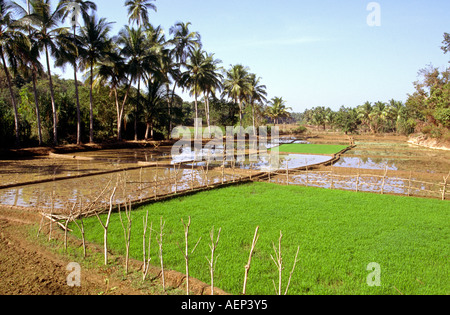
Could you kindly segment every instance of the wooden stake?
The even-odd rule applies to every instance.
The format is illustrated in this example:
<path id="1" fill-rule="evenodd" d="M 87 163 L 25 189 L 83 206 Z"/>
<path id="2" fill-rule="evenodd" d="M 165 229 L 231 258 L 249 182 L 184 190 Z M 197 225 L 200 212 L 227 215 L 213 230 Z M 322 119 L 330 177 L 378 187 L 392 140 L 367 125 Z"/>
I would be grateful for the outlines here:
<path id="1" fill-rule="evenodd" d="M 219 229 L 216 241 L 214 241 L 214 227 L 213 227 L 210 233 L 211 245 L 209 245 L 209 246 L 211 250 L 211 259 L 207 259 L 209 263 L 210 274 L 211 278 L 211 295 L 214 295 L 214 275 L 215 267 L 217 262 L 217 258 L 215 258 L 215 252 L 218 246 L 219 241 L 221 232 L 221 228 Z"/>
<path id="2" fill-rule="evenodd" d="M 271 254 L 271 257 L 275 264 L 277 268 L 279 275 L 278 290 L 276 289 L 275 282 L 273 282 L 275 289 L 276 293 L 279 295 L 281 295 L 282 278 L 282 269 L 283 271 L 282 264 L 281 245 L 281 241 L 283 236 L 281 230 L 278 244 L 279 245 L 278 252 L 275 246 L 275 244 L 273 244 L 273 248 L 275 253 L 276 260 Z"/>
<path id="3" fill-rule="evenodd" d="M 182 218 L 181 220 L 184 227 L 185 239 L 185 251 L 183 252 L 180 247 L 180 249 L 185 259 L 186 269 L 186 295 L 189 295 L 189 259 L 191 254 L 193 254 L 202 238 L 200 237 L 197 243 L 191 252 L 189 253 L 188 243 L 189 231 L 191 224 L 191 218 L 190 216 L 187 225 Z"/>
<path id="4" fill-rule="evenodd" d="M 446 176 L 448 177 L 443 177 L 444 179 L 443 187 L 442 192 L 442 200 L 444 201 L 446 198 L 446 190 L 448 178 L 450 177 L 450 171 L 448 175 Z"/>
<path id="5" fill-rule="evenodd" d="M 161 216 L 160 223 L 160 231 L 159 238 L 157 238 L 157 240 L 159 247 L 159 254 L 161 269 L 162 285 L 164 293 L 165 291 L 165 279 L 164 272 L 163 253 L 163 238 L 164 234 L 163 232 L 165 224 L 165 220 L 163 223 L 163 219 Z"/>
<path id="6" fill-rule="evenodd" d="M 223 159 L 222 172 L 222 184 L 224 184 L 224 175 L 225 163 L 225 159 Z"/>
<path id="7" fill-rule="evenodd" d="M 103 223 L 99 216 L 97 212 L 95 213 L 98 219 L 104 230 L 104 263 L 106 266 L 108 262 L 107 257 L 108 259 L 107 244 L 107 239 L 108 229 L 112 212 L 113 206 L 113 199 L 115 195 L 117 187 L 114 187 L 113 191 L 110 197 L 110 201 L 109 203 L 110 207 L 108 213 L 106 223 Z"/>
<path id="8" fill-rule="evenodd" d="M 245 267 L 244 284 L 243 287 L 243 295 L 246 295 L 246 289 L 247 285 L 248 275 L 250 268 L 252 258 L 255 247 L 259 237 L 258 230 L 259 232 L 259 225 L 256 229 L 251 248 L 248 262 L 246 266 Z"/>
<path id="9" fill-rule="evenodd" d="M 194 190 L 194 162 L 192 162 L 191 175 L 191 190 Z"/>
<path id="10" fill-rule="evenodd" d="M 409 181 L 408 188 L 408 196 L 412 195 L 411 194 L 411 183 L 412 175 L 412 171 L 410 171 Z"/>
<path id="11" fill-rule="evenodd" d="M 382 181 L 381 192 L 382 196 L 384 194 L 384 190 L 385 180 L 387 173 L 387 165 L 385 165 L 385 170 Z"/>
<path id="12" fill-rule="evenodd" d="M 286 163 L 286 182 L 287 180 L 286 184 L 289 185 L 289 170 L 287 160 Z"/>

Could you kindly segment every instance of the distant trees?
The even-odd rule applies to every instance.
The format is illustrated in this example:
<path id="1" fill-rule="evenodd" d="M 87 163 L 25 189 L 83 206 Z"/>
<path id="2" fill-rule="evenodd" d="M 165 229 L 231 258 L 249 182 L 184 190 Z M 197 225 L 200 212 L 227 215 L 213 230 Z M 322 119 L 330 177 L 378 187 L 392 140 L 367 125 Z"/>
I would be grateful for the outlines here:
<path id="1" fill-rule="evenodd" d="M 334 111 L 329 108 L 323 107 L 318 107 L 305 111 L 301 116 L 301 121 L 305 124 L 316 126 L 325 130 L 328 128 L 341 130 L 347 134 L 357 132 L 374 133 L 372 134 L 390 132 L 408 134 L 413 132 L 414 128 L 408 127 L 408 123 L 412 123 L 408 119 L 407 115 L 408 111 L 406 105 L 401 102 L 392 99 L 388 102 L 378 101 L 374 103 L 368 102 L 354 108 L 342 106 L 338 111 Z"/>
<path id="2" fill-rule="evenodd" d="M 279 124 L 279 119 L 282 118 L 289 117 L 289 113 L 288 110 L 292 110 L 292 109 L 286 106 L 286 102 L 284 101 L 282 97 L 274 97 L 269 103 L 269 105 L 266 111 L 266 114 L 272 119 L 273 119 L 275 125 Z"/>

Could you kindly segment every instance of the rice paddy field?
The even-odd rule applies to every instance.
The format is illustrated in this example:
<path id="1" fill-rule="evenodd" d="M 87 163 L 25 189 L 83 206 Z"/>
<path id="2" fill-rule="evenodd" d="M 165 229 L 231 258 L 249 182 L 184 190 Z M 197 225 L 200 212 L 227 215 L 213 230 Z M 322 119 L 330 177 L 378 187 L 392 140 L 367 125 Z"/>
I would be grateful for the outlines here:
<path id="1" fill-rule="evenodd" d="M 190 276 L 209 284 L 210 278 L 207 259 L 210 255 L 210 230 L 222 231 L 216 254 L 218 258 L 215 274 L 215 286 L 231 294 L 242 294 L 245 266 L 248 260 L 255 229 L 259 227 L 260 237 L 256 246 L 247 283 L 247 295 L 275 295 L 274 281 L 278 287 L 278 272 L 271 256 L 275 256 L 273 249 L 282 231 L 283 292 L 287 286 L 295 255 L 299 247 L 298 262 L 292 276 L 288 293 L 292 295 L 392 295 L 446 295 L 450 293 L 449 278 L 449 201 L 440 201 L 439 185 L 450 172 L 450 152 L 411 146 L 404 138 L 355 136 L 356 147 L 344 153 L 338 161 L 329 167 L 327 162 L 348 146 L 349 140 L 341 135 L 316 135 L 304 139 L 284 138 L 271 148 L 280 152 L 279 174 L 273 173 L 272 182 L 256 182 L 209 190 L 160 202 L 150 201 L 146 206 L 134 207 L 131 250 L 132 258 L 142 262 L 142 221 L 147 212 L 154 229 L 158 231 L 161 218 L 166 222 L 164 232 L 164 269 L 185 273 L 185 261 L 180 249 L 184 247 L 184 233 L 182 221 L 192 220 L 189 242 L 191 248 L 201 239 L 190 259 Z M 147 200 L 176 191 L 220 183 L 221 179 L 238 182 L 240 177 L 260 173 L 270 161 L 261 159 L 257 162 L 242 161 L 231 167 L 228 162 L 222 173 L 222 162 L 209 165 L 209 173 L 205 176 L 206 162 L 200 162 L 196 169 L 191 168 L 192 151 L 187 156 L 187 160 L 177 161 L 170 154 L 170 147 L 91 151 L 72 153 L 62 156 L 0 161 L 0 205 L 19 208 L 32 212 L 55 207 L 52 211 L 64 213 L 67 205 L 82 200 L 86 203 L 100 194 L 106 184 L 120 175 L 127 190 L 116 194 L 116 202 L 123 202 L 124 198 Z M 356 194 L 353 181 L 346 185 L 333 182 L 334 188 L 312 184 L 312 180 L 329 182 L 329 171 L 338 176 L 364 175 L 370 183 L 381 183 L 380 175 L 387 174 L 384 195 L 376 188 L 360 186 L 360 192 Z M 125 253 L 122 227 L 118 214 L 114 212 L 108 234 L 108 249 L 120 255 Z M 95 216 L 84 221 L 88 241 L 99 245 L 103 244 L 103 230 Z M 428 186 L 420 184 L 412 195 L 426 198 L 407 197 L 405 191 L 393 186 L 401 184 L 399 178 L 435 183 L 432 195 Z M 373 263 L 380 267 L 380 286 L 369 286 L 367 280 L 374 271 L 368 267 Z M 152 266 L 159 266 L 155 231 L 151 246 Z M 288 177 L 283 173 L 288 169 L 296 170 L 306 165 L 317 165 L 304 174 L 292 172 Z M 79 229 L 72 226 L 76 238 Z M 184 166 L 177 171 L 176 164 Z M 274 183 L 281 178 L 281 185 Z"/>
<path id="2" fill-rule="evenodd" d="M 142 207 L 133 211 L 133 220 L 131 252 L 133 258 L 142 260 L 142 218 L 148 213 L 154 229 L 158 232 L 161 217 L 165 222 L 163 255 L 166 268 L 184 272 L 185 262 L 179 248 L 184 248 L 184 232 L 181 220 L 191 217 L 190 242 L 191 249 L 200 237 L 200 242 L 190 260 L 190 276 L 209 283 L 209 272 L 206 257 L 210 256 L 210 229 L 222 230 L 216 254 L 218 258 L 215 276 L 215 286 L 233 294 L 241 294 L 245 267 L 247 262 L 255 229 L 258 225 L 260 236 L 253 257 L 247 287 L 247 294 L 269 295 L 275 293 L 273 281 L 278 285 L 278 272 L 272 259 L 274 242 L 278 246 L 279 235 L 282 230 L 283 291 L 286 287 L 298 245 L 300 249 L 298 260 L 289 289 L 289 294 L 383 295 L 400 294 L 414 295 L 431 294 L 450 294 L 450 288 L 448 279 L 449 263 L 449 201 L 353 192 L 294 186 L 283 186 L 267 183 L 253 183 L 210 191 Z M 124 253 L 123 231 L 118 215 L 113 214 L 109 235 L 109 248 L 116 252 Z M 96 217 L 84 222 L 88 240 L 101 244 L 103 239 L 103 231 Z M 368 286 L 367 279 L 372 270 L 366 270 L 370 263 L 377 263 L 381 267 L 380 286 Z M 158 265 L 157 245 L 154 240 L 151 251 L 153 265 Z"/>

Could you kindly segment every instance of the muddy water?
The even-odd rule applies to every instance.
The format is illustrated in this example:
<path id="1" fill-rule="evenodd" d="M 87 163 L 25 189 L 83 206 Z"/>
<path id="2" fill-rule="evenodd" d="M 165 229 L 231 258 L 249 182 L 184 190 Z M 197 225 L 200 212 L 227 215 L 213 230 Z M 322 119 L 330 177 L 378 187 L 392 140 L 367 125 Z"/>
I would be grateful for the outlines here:
<path id="1" fill-rule="evenodd" d="M 213 184 L 219 184 L 222 180 L 222 173 L 214 170 L 209 170 L 207 174 L 205 170 L 170 168 L 143 168 L 138 170 L 125 171 L 113 174 L 95 175 L 82 178 L 75 178 L 38 184 L 34 184 L 0 190 L 0 204 L 12 206 L 43 209 L 49 211 L 53 208 L 55 212 L 60 212 L 74 204 L 87 204 L 94 201 L 100 196 L 98 203 L 107 205 L 113 187 L 118 186 L 114 199 L 114 203 L 121 203 L 128 199 L 135 201 L 160 196 Z M 239 180 L 239 175 L 224 174 L 224 181 Z"/>
<path id="2" fill-rule="evenodd" d="M 357 186 L 359 191 L 380 192 L 411 195 L 436 198 L 441 196 L 441 184 L 450 171 L 450 152 L 441 150 L 429 149 L 408 144 L 405 139 L 396 137 L 372 137 L 357 136 L 355 140 L 356 147 L 344 154 L 338 162 L 331 167 L 321 168 L 316 173 L 312 172 L 291 177 L 291 184 L 296 184 L 330 188 L 332 184 L 334 188 L 352 190 L 356 190 Z M 339 142 L 339 136 L 323 136 L 307 140 L 313 143 L 330 143 Z M 321 173 L 324 171 L 332 172 L 336 175 L 333 179 L 329 173 Z M 357 184 L 357 174 L 361 175 Z M 383 183 L 382 176 L 386 175 Z M 346 142 L 343 138 L 341 143 Z M 414 182 L 423 181 L 424 183 Z"/>
<path id="3" fill-rule="evenodd" d="M 198 163 L 193 170 L 188 162 L 194 159 L 192 150 L 186 150 L 184 155 L 178 159 L 171 159 L 171 147 L 156 149 L 130 149 L 110 150 L 76 153 L 77 157 L 85 160 L 76 160 L 73 155 L 67 155 L 65 159 L 41 158 L 26 160 L 0 161 L 0 185 L 16 184 L 20 186 L 0 190 L 0 204 L 51 209 L 64 209 L 68 204 L 82 201 L 86 203 L 95 200 L 109 182 L 114 183 L 121 179 L 121 191 L 117 191 L 116 202 L 130 198 L 134 200 L 144 199 L 221 182 L 222 178 L 221 161 L 213 163 Z M 381 178 L 369 175 L 382 175 L 388 171 L 383 188 L 386 193 L 411 193 L 419 195 L 421 191 L 440 189 L 436 186 L 412 185 L 409 191 L 395 186 L 405 186 L 405 178 L 433 182 L 442 182 L 442 178 L 450 172 L 450 152 L 415 147 L 397 139 L 356 139 L 356 148 L 347 152 L 333 167 L 320 167 L 318 171 L 333 171 L 336 175 L 349 176 L 345 181 L 340 178 L 334 178 L 332 185 L 329 174 L 310 171 L 308 175 L 302 174 L 290 176 L 290 184 L 308 185 L 326 188 L 356 189 L 356 178 L 350 175 L 362 174 L 358 187 L 362 191 L 380 192 Z M 232 165 L 228 161 L 225 165 L 224 180 L 231 180 L 265 171 L 271 163 L 270 159 L 262 157 L 257 162 L 243 161 Z M 329 156 L 290 154 L 281 156 L 277 170 L 294 169 L 331 160 Z M 344 136 L 302 139 L 288 138 L 281 139 L 280 143 L 307 143 L 349 144 Z M 143 167 L 139 162 L 160 163 L 158 168 Z M 51 182 L 36 184 L 26 184 L 38 180 L 51 180 Z M 182 161 L 185 165 L 176 171 L 173 165 Z M 214 153 L 223 154 L 223 148 L 217 147 Z M 117 171 L 116 173 L 100 175 L 101 172 Z M 108 202 L 108 196 L 103 196 L 103 202 Z M 87 175 L 81 178 L 73 177 Z M 204 173 L 208 167 L 208 174 Z"/>

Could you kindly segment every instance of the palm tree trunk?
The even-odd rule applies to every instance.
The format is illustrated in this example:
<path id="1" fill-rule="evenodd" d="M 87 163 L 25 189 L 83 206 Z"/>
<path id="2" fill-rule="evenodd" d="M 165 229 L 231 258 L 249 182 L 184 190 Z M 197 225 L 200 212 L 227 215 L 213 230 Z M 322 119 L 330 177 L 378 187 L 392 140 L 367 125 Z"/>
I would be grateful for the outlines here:
<path id="1" fill-rule="evenodd" d="M 197 91 L 194 92 L 195 96 L 195 118 L 198 119 L 198 104 L 197 95 Z"/>
<path id="2" fill-rule="evenodd" d="M 90 133 L 89 135 L 90 143 L 94 143 L 94 133 L 93 114 L 93 61 L 91 61 L 90 68 Z"/>
<path id="3" fill-rule="evenodd" d="M 168 112 L 168 131 L 167 140 L 170 140 L 172 128 L 171 110 L 171 106 L 170 91 L 170 87 L 169 83 L 166 83 L 167 98 Z"/>
<path id="4" fill-rule="evenodd" d="M 121 114 L 119 106 L 118 96 L 117 87 L 115 87 L 113 88 L 115 99 L 116 108 L 117 120 L 117 137 L 118 141 L 120 141 L 122 140 L 121 133 Z"/>
<path id="5" fill-rule="evenodd" d="M 255 110 L 253 102 L 252 105 L 252 113 L 253 127 L 253 131 L 255 137 L 257 135 L 256 131 L 255 116 Z"/>
<path id="6" fill-rule="evenodd" d="M 240 125 L 242 128 L 243 114 L 242 105 L 242 101 L 239 101 L 239 111 L 240 121 Z"/>
<path id="7" fill-rule="evenodd" d="M 52 108 L 53 116 L 53 135 L 54 145 L 56 146 L 58 145 L 57 124 L 57 114 L 55 102 L 54 92 L 52 79 L 51 72 L 49 56 L 48 49 L 47 45 L 45 43 L 45 49 L 47 66 L 48 70 L 49 82 L 50 91 Z"/>
<path id="8" fill-rule="evenodd" d="M 145 140 L 148 140 L 148 137 L 150 129 L 150 123 L 148 122 L 147 121 L 146 125 Z"/>
<path id="9" fill-rule="evenodd" d="M 77 70 L 77 66 L 76 59 L 73 64 L 74 71 L 75 89 L 76 98 L 77 114 L 77 145 L 81 145 L 81 117 L 80 108 L 79 93 L 78 89 Z M 74 30 L 74 40 L 75 42 L 76 31 L 76 27 L 75 24 L 73 28 Z"/>
<path id="10" fill-rule="evenodd" d="M 119 141 L 122 140 L 122 136 L 121 133 L 122 129 L 122 125 L 124 110 L 125 105 L 129 95 L 129 92 L 131 88 L 131 81 L 128 85 L 123 101 L 121 106 L 120 113 L 118 119 L 118 139 Z"/>
<path id="11" fill-rule="evenodd" d="M 138 84 L 138 89 L 137 93 L 138 93 L 137 97 L 137 101 L 135 105 L 135 112 L 134 129 L 135 133 L 134 140 L 137 141 L 138 141 L 137 125 L 138 115 L 138 107 L 140 100 L 140 85 L 141 81 L 139 77 Z"/>
<path id="12" fill-rule="evenodd" d="M 15 127 L 16 146 L 18 147 L 20 146 L 19 125 L 19 121 L 17 105 L 12 86 L 12 84 L 9 71 L 7 67 L 5 57 L 4 59 L 3 50 L 1 46 L 0 49 L 4 70 L 7 78 L 8 86 L 10 93 L 12 103 L 14 111 Z"/>
<path id="13" fill-rule="evenodd" d="M 36 83 L 36 73 L 35 69 L 33 69 L 32 78 L 33 83 L 33 87 L 35 102 L 36 114 L 37 120 L 38 134 L 39 142 L 39 146 L 42 146 L 43 142 L 42 137 L 41 120 L 40 116 L 39 105 L 37 90 Z"/>
<path id="14" fill-rule="evenodd" d="M 209 132 L 211 131 L 210 127 L 209 114 L 209 106 L 208 93 L 205 93 L 204 91 L 205 105 L 205 114 L 208 128 Z"/>

